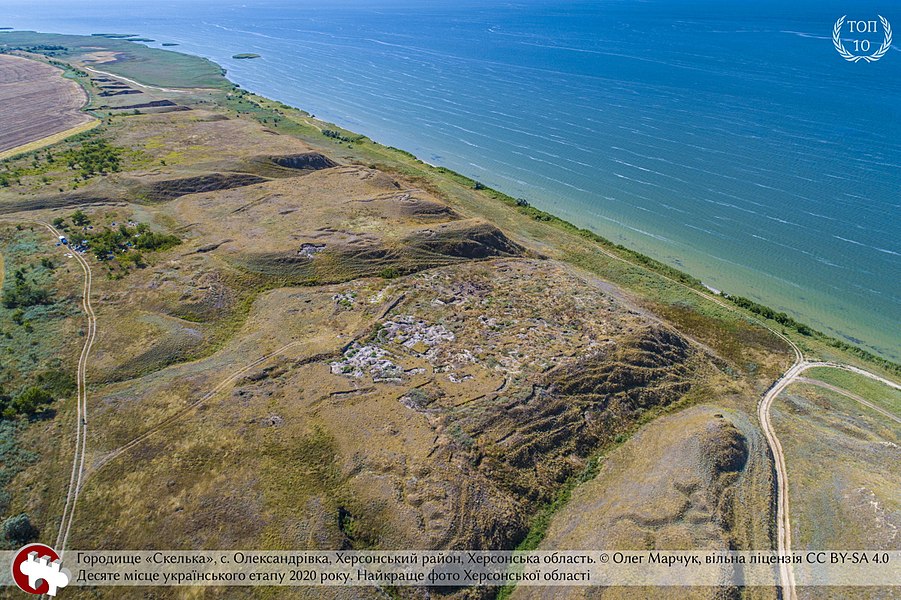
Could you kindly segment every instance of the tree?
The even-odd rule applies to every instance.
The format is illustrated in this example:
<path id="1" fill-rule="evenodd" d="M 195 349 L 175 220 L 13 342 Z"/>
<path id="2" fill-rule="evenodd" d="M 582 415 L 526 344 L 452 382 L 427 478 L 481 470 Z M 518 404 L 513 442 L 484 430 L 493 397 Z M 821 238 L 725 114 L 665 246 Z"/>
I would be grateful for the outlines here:
<path id="1" fill-rule="evenodd" d="M 133 265 L 138 268 L 142 268 L 146 266 L 141 251 L 133 250 L 117 256 L 119 261 L 123 266 Z"/>
<path id="2" fill-rule="evenodd" d="M 52 303 L 49 291 L 33 285 L 25 279 L 24 272 L 17 270 L 14 275 L 13 281 L 11 286 L 5 286 L 2 295 L 2 302 L 5 307 L 11 309 L 21 307 L 26 307 L 36 305 L 44 305 Z M 16 320 L 15 315 L 12 319 Z"/>
<path id="3" fill-rule="evenodd" d="M 73 223 L 77 226 L 84 226 L 90 223 L 90 220 L 84 212 L 79 209 L 71 216 Z"/>
<path id="4" fill-rule="evenodd" d="M 18 545 L 23 545 L 33 540 L 37 537 L 39 532 L 32 524 L 26 512 L 9 518 L 4 521 L 2 526 L 4 538 L 8 541 Z"/>
<path id="5" fill-rule="evenodd" d="M 122 148 L 112 146 L 103 139 L 95 139 L 84 142 L 79 149 L 71 150 L 66 153 L 67 163 L 70 169 L 79 169 L 82 179 L 87 179 L 98 173 L 117 172 L 120 167 L 120 156 Z"/>
<path id="6" fill-rule="evenodd" d="M 13 399 L 11 406 L 16 413 L 31 416 L 37 413 L 46 405 L 51 403 L 53 399 L 52 395 L 43 388 L 36 386 L 31 386 Z"/>

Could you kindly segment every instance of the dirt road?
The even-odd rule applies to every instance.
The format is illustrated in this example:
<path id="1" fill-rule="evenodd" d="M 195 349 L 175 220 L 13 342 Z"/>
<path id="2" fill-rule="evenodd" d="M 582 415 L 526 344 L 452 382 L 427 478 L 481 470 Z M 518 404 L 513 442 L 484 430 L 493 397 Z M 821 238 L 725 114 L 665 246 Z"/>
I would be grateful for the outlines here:
<path id="1" fill-rule="evenodd" d="M 88 399 L 88 391 L 86 382 L 88 361 L 91 349 L 96 338 L 97 326 L 96 316 L 91 303 L 92 272 L 86 259 L 76 252 L 70 251 L 81 267 L 84 274 L 84 283 L 82 297 L 82 306 L 87 319 L 87 330 L 77 369 L 76 445 L 66 501 L 55 546 L 55 550 L 62 556 L 65 549 L 74 518 L 75 510 L 83 479 L 87 437 Z M 62 234 L 49 224 L 42 224 L 57 238 Z M 61 246 L 65 251 L 70 249 L 66 246 Z"/>
<path id="2" fill-rule="evenodd" d="M 887 418 L 901 424 L 901 418 L 895 415 L 890 412 L 879 407 L 856 394 L 841 388 L 818 380 L 805 377 L 797 377 L 796 382 L 815 386 L 830 390 L 841 395 L 843 395 L 881 414 Z"/>
<path id="3" fill-rule="evenodd" d="M 770 417 L 770 409 L 775 399 L 791 384 L 798 381 L 814 381 L 801 377 L 802 373 L 811 368 L 822 367 L 841 369 L 856 373 L 901 390 L 901 385 L 885 378 L 854 366 L 827 362 L 805 361 L 800 357 L 766 393 L 758 406 L 758 417 L 773 455 L 777 479 L 777 550 L 780 555 L 791 552 L 791 534 L 790 511 L 788 496 L 788 478 L 783 449 L 775 433 Z M 784 597 L 790 600 L 796 600 L 794 575 L 791 565 L 780 565 L 780 574 Z M 838 391 L 898 421 L 899 419 L 858 396 L 839 389 Z"/>
<path id="4" fill-rule="evenodd" d="M 171 93 L 186 93 L 192 90 L 190 90 L 167 88 L 144 84 L 129 78 L 89 67 L 83 67 L 88 71 L 97 74 L 127 82 L 138 87 Z"/>
<path id="5" fill-rule="evenodd" d="M 221 391 L 256 367 L 268 360 L 275 357 L 300 344 L 302 342 L 296 341 L 287 344 L 272 352 L 233 372 L 203 396 L 155 425 L 124 445 L 111 452 L 91 468 L 91 474 L 99 471 L 102 467 L 164 428 L 180 420 L 193 410 L 212 398 Z"/>
<path id="6" fill-rule="evenodd" d="M 87 321 L 87 330 L 85 334 L 85 342 L 78 361 L 76 381 L 77 387 L 75 433 L 75 450 L 73 454 L 73 464 L 62 517 L 54 549 L 61 555 L 64 551 L 74 518 L 75 507 L 83 481 L 87 434 L 87 409 L 88 391 L 86 382 L 87 368 L 90 352 L 96 338 L 97 328 L 96 316 L 91 303 L 92 273 L 89 265 L 85 258 L 64 245 L 59 247 L 62 252 L 70 253 L 79 264 L 84 274 L 84 281 L 82 293 L 82 305 Z M 45 228 L 52 234 L 54 243 L 61 238 L 61 232 L 49 224 L 38 221 L 0 219 L 4 223 L 18 224 L 27 223 Z"/>

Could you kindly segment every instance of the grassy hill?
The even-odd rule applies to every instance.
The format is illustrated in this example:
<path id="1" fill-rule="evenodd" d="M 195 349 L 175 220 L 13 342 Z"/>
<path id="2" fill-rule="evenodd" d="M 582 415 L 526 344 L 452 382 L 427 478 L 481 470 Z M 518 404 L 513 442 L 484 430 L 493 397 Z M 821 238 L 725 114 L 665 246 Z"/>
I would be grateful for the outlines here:
<path id="1" fill-rule="evenodd" d="M 99 335 L 88 369 L 91 411 L 87 483 L 82 491 L 71 548 L 512 548 L 554 543 L 564 529 L 585 540 L 643 498 L 659 513 L 603 539 L 619 548 L 677 548 L 705 539 L 711 547 L 760 548 L 772 545 L 772 465 L 755 418 L 758 398 L 795 358 L 783 334 L 811 356 L 853 363 L 887 374 L 897 367 L 831 346 L 828 340 L 706 291 L 696 280 L 463 177 L 279 103 L 230 86 L 212 63 L 111 38 L 2 33 L 0 44 L 63 46 L 62 54 L 32 58 L 65 62 L 92 97 L 90 109 L 103 123 L 91 132 L 0 163 L 9 183 L 0 192 L 6 287 L 21 268 L 27 281 L 55 290 L 53 307 L 0 308 L 0 352 L 12 353 L 27 340 L 33 354 L 8 371 L 4 392 L 16 397 L 52 368 L 73 370 L 79 348 L 78 269 L 31 221 L 53 222 L 84 249 L 92 268 Z M 17 446 L 36 450 L 2 481 L 9 496 L 2 516 L 28 512 L 45 542 L 55 537 L 68 478 L 74 405 L 71 391 L 62 390 L 40 418 L 15 416 Z M 580 521 L 580 507 L 610 499 L 622 501 Z M 186 90 L 176 94 L 85 70 L 92 66 L 148 85 Z M 292 597 L 317 597 L 315 590 L 297 589 Z M 54 270 L 42 266 L 42 257 L 60 263 Z"/>

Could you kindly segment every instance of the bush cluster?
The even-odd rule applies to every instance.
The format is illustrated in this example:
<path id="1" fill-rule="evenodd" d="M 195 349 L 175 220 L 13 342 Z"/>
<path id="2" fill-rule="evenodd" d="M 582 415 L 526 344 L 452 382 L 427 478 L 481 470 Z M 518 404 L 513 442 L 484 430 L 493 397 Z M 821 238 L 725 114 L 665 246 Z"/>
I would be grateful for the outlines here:
<path id="1" fill-rule="evenodd" d="M 99 138 L 84 142 L 79 148 L 68 151 L 66 157 L 69 168 L 79 170 L 82 176 L 86 178 L 92 175 L 120 171 L 120 156 L 123 149 L 110 145 L 105 139 Z"/>
<path id="2" fill-rule="evenodd" d="M 51 296 L 49 291 L 38 286 L 34 283 L 27 280 L 22 268 L 15 271 L 11 285 L 4 286 L 2 298 L 3 307 L 11 309 L 27 307 L 37 305 L 45 305 L 51 303 Z"/>
<path id="3" fill-rule="evenodd" d="M 162 251 L 173 247 L 181 243 L 181 239 L 174 235 L 155 232 L 151 231 L 146 224 L 140 223 L 133 229 L 121 224 L 116 229 L 107 228 L 86 234 L 86 239 L 90 248 L 99 260 L 108 260 L 114 257 L 118 257 L 120 261 L 134 262 L 140 264 L 141 259 L 139 251 Z M 131 252 L 126 252 L 132 248 L 136 250 Z"/>

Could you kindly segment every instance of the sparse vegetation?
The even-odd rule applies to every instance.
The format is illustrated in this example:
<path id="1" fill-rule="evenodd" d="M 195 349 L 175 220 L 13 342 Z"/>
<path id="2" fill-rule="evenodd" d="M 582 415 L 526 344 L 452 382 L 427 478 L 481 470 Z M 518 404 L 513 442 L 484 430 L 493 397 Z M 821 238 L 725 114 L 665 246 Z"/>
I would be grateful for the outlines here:
<path id="1" fill-rule="evenodd" d="M 358 135 L 353 137 L 348 136 L 338 131 L 329 129 L 322 130 L 322 135 L 329 138 L 349 143 L 359 142 L 363 137 Z"/>
<path id="2" fill-rule="evenodd" d="M 901 391 L 892 388 L 882 383 L 855 373 L 840 369 L 824 367 L 817 367 L 804 372 L 805 376 L 846 390 L 888 410 L 901 417 Z"/>
<path id="3" fill-rule="evenodd" d="M 12 309 L 28 307 L 38 305 L 43 305 L 51 303 L 51 296 L 49 290 L 42 288 L 33 281 L 28 281 L 24 269 L 19 269 L 14 272 L 12 282 L 4 284 L 2 300 L 4 307 Z"/>
<path id="4" fill-rule="evenodd" d="M 118 172 L 120 168 L 120 159 L 123 149 L 110 145 L 104 138 L 96 138 L 83 143 L 80 148 L 70 151 L 65 155 L 69 167 L 80 172 L 82 178 L 87 178 L 97 174 L 104 174 L 112 172 Z"/>
<path id="5" fill-rule="evenodd" d="M 37 538 L 39 532 L 31 522 L 27 514 L 24 513 L 5 519 L 2 525 L 3 536 L 6 541 L 13 546 L 21 546 Z"/>
<path id="6" fill-rule="evenodd" d="M 33 417 L 43 412 L 46 407 L 52 403 L 53 399 L 52 395 L 42 387 L 32 385 L 13 398 L 6 401 L 5 405 L 0 402 L 0 413 L 4 419 L 13 419 L 20 416 Z"/>
<path id="7" fill-rule="evenodd" d="M 36 455 L 32 452 L 24 450 L 19 443 L 19 437 L 24 426 L 23 422 L 0 419 L 0 514 L 6 514 L 9 508 L 10 496 L 7 487 L 16 475 L 35 461 Z M 5 397 L 0 393 L 0 399 Z"/>
<path id="8" fill-rule="evenodd" d="M 862 547 L 877 549 L 897 548 L 895 516 L 898 510 L 898 463 L 892 459 L 901 440 L 901 429 L 895 422 L 848 397 L 829 389 L 800 382 L 791 386 L 779 396 L 780 409 L 774 416 L 787 464 L 792 522 L 794 529 L 793 546 L 799 549 Z M 805 375 L 840 383 L 852 383 L 851 393 L 876 400 L 868 387 L 858 387 L 858 376 L 829 369 L 811 369 Z M 872 597 L 874 588 L 869 588 L 866 594 L 859 596 L 848 594 L 841 597 Z"/>
<path id="9" fill-rule="evenodd" d="M 193 546 L 295 548 L 312 540 L 323 547 L 437 547 L 460 543 L 503 548 L 536 547 L 571 500 L 572 490 L 596 477 L 603 453 L 661 414 L 696 402 L 735 407 L 740 419 L 753 420 L 756 396 L 791 360 L 783 343 L 749 317 L 754 307 L 722 307 L 691 292 L 704 290 L 698 280 L 450 170 L 430 167 L 409 153 L 382 146 L 287 106 L 230 86 L 219 92 L 185 92 L 178 97 L 196 111 L 107 118 L 102 131 L 1 164 L 7 195 L 31 199 L 61 187 L 83 186 L 84 210 L 53 220 L 91 259 L 102 334 L 91 358 L 92 454 L 116 449 L 198 399 L 242 366 L 296 339 L 304 342 L 264 362 L 167 428 L 92 475 L 91 490 L 118 489 L 119 497 L 90 492 L 81 497 L 74 544 L 97 548 L 109 543 L 181 547 L 189 530 Z M 54 303 L 0 308 L 0 404 L 9 417 L 0 422 L 0 485 L 15 493 L 14 505 L 0 504 L 3 517 L 28 509 L 36 526 L 55 527 L 57 506 L 24 490 L 37 470 L 67 469 L 55 448 L 18 479 L 11 476 L 32 460 L 11 445 L 47 425 L 30 421 L 51 414 L 75 387 L 71 375 L 86 331 L 72 299 L 78 298 L 81 270 L 62 248 L 43 258 L 26 225 L 10 254 L 29 286 L 53 292 Z M 136 59 L 104 67 L 162 87 L 191 80 L 191 73 L 171 74 L 136 46 Z M 309 152 L 310 144 L 327 156 L 314 175 L 273 160 Z M 152 157 L 136 169 L 131 148 L 145 148 Z M 634 310 L 593 276 L 625 290 Z M 729 523 L 737 546 L 745 547 L 741 526 Z M 764 515 L 769 503 L 754 501 L 746 511 Z M 156 261 L 153 254 L 183 243 L 183 247 Z M 147 515 L 140 528 L 128 526 L 133 514 Z M 5 288 L 16 286 L 15 268 L 9 267 Z M 117 167 L 122 177 L 93 178 Z M 87 173 L 74 155 L 86 151 Z M 115 202 L 93 203 L 94 191 Z"/>

